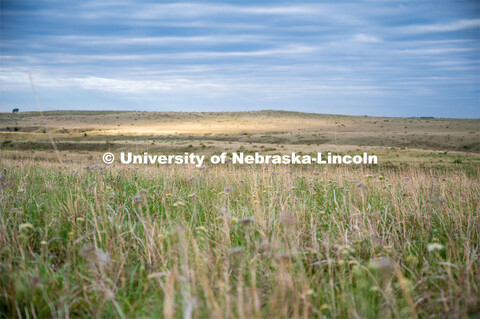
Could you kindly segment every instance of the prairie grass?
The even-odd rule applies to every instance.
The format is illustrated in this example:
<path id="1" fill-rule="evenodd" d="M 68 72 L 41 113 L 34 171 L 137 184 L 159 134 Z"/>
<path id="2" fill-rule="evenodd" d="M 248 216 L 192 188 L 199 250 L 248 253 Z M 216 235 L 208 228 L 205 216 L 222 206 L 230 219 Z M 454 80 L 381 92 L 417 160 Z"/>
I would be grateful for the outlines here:
<path id="1" fill-rule="evenodd" d="M 91 167 L 73 163 L 61 165 L 31 160 L 15 161 L 3 158 L 0 165 L 6 168 L 0 192 L 0 316 L 32 318 L 94 317 L 237 318 L 309 318 L 313 317 L 368 318 L 442 317 L 459 318 L 479 314 L 480 276 L 480 186 L 475 174 L 466 174 L 462 168 L 442 172 L 411 167 L 393 170 L 388 168 L 301 166 L 217 166 L 205 169 L 183 166 L 127 168 L 123 166 Z"/>
<path id="2" fill-rule="evenodd" d="M 285 147 L 303 151 L 317 151 L 320 146 L 325 146 L 325 150 L 333 150 L 331 145 L 345 147 L 388 147 L 480 153 L 480 119 L 391 118 L 318 114 L 277 111 L 230 112 L 127 112 L 105 111 L 47 111 L 49 112 L 0 113 L 0 140 L 12 141 L 7 149 L 51 149 L 49 136 L 54 138 L 60 149 L 85 150 L 93 151 L 92 144 L 96 144 L 99 151 L 105 147 L 105 142 L 115 142 L 117 148 L 128 142 L 133 142 L 143 148 L 152 142 L 157 143 L 150 148 L 162 146 L 160 151 L 164 152 L 166 147 L 183 143 L 192 144 L 212 142 L 214 147 L 221 152 L 231 143 L 248 147 L 253 143 L 261 143 L 267 148 L 276 148 Z"/>

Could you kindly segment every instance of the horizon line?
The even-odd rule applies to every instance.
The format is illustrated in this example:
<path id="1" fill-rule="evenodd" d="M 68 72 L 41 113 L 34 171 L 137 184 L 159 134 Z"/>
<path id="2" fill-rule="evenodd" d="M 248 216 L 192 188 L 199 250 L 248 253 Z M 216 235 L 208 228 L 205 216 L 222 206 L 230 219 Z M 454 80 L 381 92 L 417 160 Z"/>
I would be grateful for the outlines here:
<path id="1" fill-rule="evenodd" d="M 474 117 L 470 118 L 466 117 L 446 117 L 424 116 L 396 116 L 374 115 L 357 115 L 345 114 L 325 113 L 309 112 L 295 111 L 280 109 L 265 109 L 255 110 L 233 111 L 161 111 L 143 110 L 145 111 L 137 110 L 120 110 L 102 109 L 98 110 L 84 109 L 72 109 L 68 110 L 60 109 L 54 110 L 21 111 L 16 112 L 8 111 L 0 111 L 0 114 L 4 113 L 5 114 L 34 113 L 64 112 L 109 112 L 113 113 L 118 112 L 125 112 L 160 113 L 230 113 L 267 112 L 280 112 L 304 114 L 316 115 L 333 116 L 360 117 L 385 118 L 426 119 L 446 119 L 469 120 L 480 120 L 480 117 Z"/>

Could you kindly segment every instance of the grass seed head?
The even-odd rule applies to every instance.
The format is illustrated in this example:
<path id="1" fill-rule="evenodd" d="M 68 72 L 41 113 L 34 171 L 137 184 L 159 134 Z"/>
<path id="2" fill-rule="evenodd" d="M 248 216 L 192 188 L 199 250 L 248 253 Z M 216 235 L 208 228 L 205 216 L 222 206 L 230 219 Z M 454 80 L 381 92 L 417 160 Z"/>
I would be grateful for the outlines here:
<path id="1" fill-rule="evenodd" d="M 427 246 L 427 250 L 430 252 L 436 251 L 440 251 L 444 249 L 444 246 L 442 244 L 438 243 L 429 243 Z"/>
<path id="2" fill-rule="evenodd" d="M 284 211 L 282 212 L 281 212 L 278 219 L 281 224 L 285 227 L 287 227 L 294 226 L 295 220 L 293 215 L 292 212 L 288 211 Z"/>
<path id="3" fill-rule="evenodd" d="M 145 204 L 145 200 L 143 196 L 141 195 L 137 195 L 133 197 L 133 200 L 134 204 L 143 205 Z"/>
<path id="4" fill-rule="evenodd" d="M 234 255 L 238 255 L 242 253 L 243 252 L 243 248 L 239 247 L 234 247 L 236 248 L 233 248 L 229 250 L 229 254 L 233 256 Z"/>
<path id="5" fill-rule="evenodd" d="M 187 205 L 182 201 L 178 201 L 174 203 L 173 206 L 176 207 L 183 207 Z"/>
<path id="6" fill-rule="evenodd" d="M 33 230 L 34 228 L 34 226 L 30 223 L 24 223 L 19 225 L 19 231 L 22 232 L 27 232 L 29 230 Z"/>
<path id="7" fill-rule="evenodd" d="M 386 257 L 382 257 L 369 262 L 369 268 L 377 275 L 379 280 L 384 288 L 390 286 L 392 280 L 396 269 L 396 265 L 394 261 L 390 258 Z"/>

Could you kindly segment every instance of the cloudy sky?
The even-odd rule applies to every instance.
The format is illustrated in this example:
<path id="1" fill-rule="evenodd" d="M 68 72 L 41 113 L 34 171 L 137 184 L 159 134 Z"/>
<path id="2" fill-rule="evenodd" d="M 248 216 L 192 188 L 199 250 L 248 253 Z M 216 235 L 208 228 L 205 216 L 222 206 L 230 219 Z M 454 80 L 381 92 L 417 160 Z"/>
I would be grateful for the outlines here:
<path id="1" fill-rule="evenodd" d="M 276 109 L 335 114 L 402 116 L 480 117 L 480 6 L 478 1 L 449 0 L 421 1 L 319 1 L 311 2 L 289 1 L 222 1 L 176 2 L 120 0 L 47 1 L 37 0 L 1 0 L 1 20 L 0 111 L 10 111 L 13 106 L 25 110 L 38 110 L 29 82 L 28 71 L 32 74 L 42 109 L 89 109 L 183 111 L 226 111 Z"/>

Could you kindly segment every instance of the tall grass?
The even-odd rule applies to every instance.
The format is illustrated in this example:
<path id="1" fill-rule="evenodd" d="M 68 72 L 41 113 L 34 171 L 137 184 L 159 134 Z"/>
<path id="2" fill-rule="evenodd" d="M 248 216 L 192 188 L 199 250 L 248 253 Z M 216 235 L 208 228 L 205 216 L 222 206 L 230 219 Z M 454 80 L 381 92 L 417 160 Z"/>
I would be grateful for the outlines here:
<path id="1" fill-rule="evenodd" d="M 223 166 L 202 169 L 186 166 L 127 168 L 119 166 L 86 168 L 77 164 L 56 165 L 25 160 L 20 163 L 4 159 L 0 164 L 7 169 L 0 193 L 0 313 L 5 317 L 127 317 L 204 318 L 317 317 L 368 318 L 439 317 L 459 318 L 479 312 L 480 276 L 480 232 L 479 211 L 480 185 L 475 178 L 468 176 L 461 170 L 439 174 L 409 167 L 394 171 L 387 168 L 374 171 L 349 167 Z"/>

